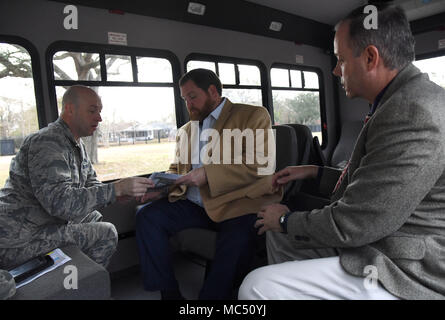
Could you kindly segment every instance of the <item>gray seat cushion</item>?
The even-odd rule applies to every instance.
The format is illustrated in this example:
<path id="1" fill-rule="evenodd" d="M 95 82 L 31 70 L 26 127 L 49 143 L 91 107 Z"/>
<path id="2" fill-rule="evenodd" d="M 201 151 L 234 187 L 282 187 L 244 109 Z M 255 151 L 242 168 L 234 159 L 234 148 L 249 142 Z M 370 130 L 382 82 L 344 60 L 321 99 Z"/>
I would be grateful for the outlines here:
<path id="1" fill-rule="evenodd" d="M 357 139 L 364 125 L 363 121 L 348 121 L 342 124 L 340 139 L 332 155 L 331 166 L 343 169 L 346 165 L 351 155 L 355 145 Z"/>
<path id="2" fill-rule="evenodd" d="M 297 140 L 295 132 L 293 128 L 287 125 L 275 125 L 271 127 L 275 130 L 276 138 L 275 136 L 276 146 L 276 171 L 283 169 L 288 166 L 293 166 L 297 164 L 299 153 L 297 145 Z"/>
<path id="3" fill-rule="evenodd" d="M 215 256 L 217 232 L 216 231 L 199 228 L 189 228 L 191 229 L 186 229 L 179 232 L 173 237 L 171 239 L 172 244 L 177 248 L 182 252 L 187 252 L 195 254 L 207 260 L 213 260 L 214 256 Z"/>
<path id="4" fill-rule="evenodd" d="M 111 294 L 110 291 L 110 280 L 108 271 L 103 267 L 93 261 L 88 257 L 76 246 L 69 246 L 60 249 L 72 259 L 63 265 L 48 273 L 36 279 L 30 283 L 21 287 L 16 290 L 16 294 L 10 299 L 14 300 L 96 300 L 109 299 Z M 64 268 L 69 265 L 76 266 L 78 271 L 78 289 L 65 289 L 64 284 L 65 278 L 72 275 L 72 272 L 64 274 Z"/>

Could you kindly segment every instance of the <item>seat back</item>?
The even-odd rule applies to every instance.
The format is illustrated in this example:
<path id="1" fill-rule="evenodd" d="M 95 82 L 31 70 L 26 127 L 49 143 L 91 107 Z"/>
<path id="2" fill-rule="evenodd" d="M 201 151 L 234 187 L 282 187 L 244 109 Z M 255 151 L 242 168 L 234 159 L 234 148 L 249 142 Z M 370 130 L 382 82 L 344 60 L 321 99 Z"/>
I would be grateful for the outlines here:
<path id="1" fill-rule="evenodd" d="M 298 157 L 297 161 L 297 165 L 306 165 L 311 164 L 323 166 L 326 163 L 325 158 L 321 150 L 319 142 L 317 137 L 313 137 L 310 129 L 306 125 L 293 123 L 291 124 L 286 124 L 294 129 L 296 135 L 297 143 Z"/>
<path id="2" fill-rule="evenodd" d="M 296 165 L 313 165 L 324 166 L 326 162 L 317 137 L 313 137 L 310 129 L 305 125 L 292 123 L 294 124 L 286 124 L 294 129 L 296 136 L 298 155 Z M 311 179 L 307 180 L 295 180 L 285 194 L 284 201 L 287 202 L 301 191 L 309 193 L 315 193 L 317 188 L 313 181 Z"/>
<path id="3" fill-rule="evenodd" d="M 287 125 L 272 125 L 272 130 L 273 128 L 275 133 L 276 149 L 276 172 L 288 166 L 292 166 L 297 164 L 298 160 L 299 152 L 297 144 L 297 140 L 294 129 Z"/>
<path id="4" fill-rule="evenodd" d="M 333 152 L 330 164 L 333 167 L 340 168 L 344 168 L 349 160 L 357 139 L 363 127 L 363 121 L 347 121 L 342 124 L 341 130 L 341 134 L 337 145 Z"/>

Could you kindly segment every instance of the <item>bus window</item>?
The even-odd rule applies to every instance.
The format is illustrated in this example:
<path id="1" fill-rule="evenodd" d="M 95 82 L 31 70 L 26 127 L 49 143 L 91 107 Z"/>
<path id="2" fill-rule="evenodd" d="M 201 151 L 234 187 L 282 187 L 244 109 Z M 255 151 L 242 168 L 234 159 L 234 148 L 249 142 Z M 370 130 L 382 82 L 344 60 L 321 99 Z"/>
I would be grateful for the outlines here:
<path id="1" fill-rule="evenodd" d="M 214 61 L 196 60 L 189 60 L 186 65 L 187 71 L 198 68 L 203 68 L 212 70 L 218 75 L 222 83 L 223 87 L 222 95 L 228 98 L 235 103 L 242 103 L 254 105 L 263 105 L 263 93 L 260 68 L 256 65 L 243 63 L 243 61 L 232 58 L 228 59 L 224 57 L 210 57 Z"/>
<path id="2" fill-rule="evenodd" d="M 318 75 L 314 72 L 309 72 L 305 71 L 303 72 L 304 76 L 304 87 L 308 89 L 318 89 L 319 87 Z"/>
<path id="3" fill-rule="evenodd" d="M 188 61 L 187 64 L 187 71 L 189 71 L 195 69 L 202 68 L 211 70 L 214 72 L 216 72 L 215 62 L 199 61 Z"/>
<path id="4" fill-rule="evenodd" d="M 166 59 L 161 58 L 143 57 L 137 57 L 137 61 L 138 79 L 139 82 L 152 82 L 173 83 L 172 68 L 171 63 Z"/>
<path id="5" fill-rule="evenodd" d="M 245 65 L 239 64 L 238 66 L 240 77 L 240 84 L 243 85 L 250 85 L 259 86 L 261 85 L 260 72 L 259 68 L 257 66 Z"/>
<path id="6" fill-rule="evenodd" d="M 222 83 L 226 84 L 235 85 L 236 83 L 235 70 L 235 66 L 234 64 L 226 63 L 218 63 L 219 75 L 219 77 Z"/>
<path id="7" fill-rule="evenodd" d="M 320 104 L 319 77 L 318 73 L 312 71 L 300 70 L 295 66 L 280 66 L 272 67 L 270 72 L 271 80 L 273 102 L 274 118 L 275 124 L 297 123 L 307 125 L 311 130 L 313 135 L 317 137 L 322 144 L 322 136 L 321 121 Z"/>
<path id="8" fill-rule="evenodd" d="M 54 81 L 59 114 L 61 110 L 61 101 L 66 88 L 71 85 L 80 84 L 88 85 L 100 95 L 103 104 L 102 119 L 99 128 L 92 137 L 82 137 L 97 174 L 99 180 L 105 181 L 166 170 L 173 159 L 175 143 L 176 125 L 175 99 L 172 66 L 168 59 L 132 54 L 96 53 L 61 51 L 53 54 Z M 83 74 L 78 74 L 81 69 Z M 105 65 L 106 71 L 102 70 Z M 56 80 L 63 79 L 68 81 Z"/>
<path id="9" fill-rule="evenodd" d="M 414 61 L 414 65 L 419 68 L 423 72 L 428 73 L 430 80 L 441 86 L 445 89 L 445 71 L 443 67 L 445 64 L 445 56 L 440 56 L 438 57 L 430 58 Z"/>
<path id="10" fill-rule="evenodd" d="M 9 167 L 11 159 L 18 150 L 26 136 L 38 130 L 39 126 L 37 112 L 31 57 L 27 49 L 19 45 L 5 42 L 0 42 L 0 143 L 0 188 L 4 186 L 6 180 L 9 174 Z"/>
<path id="11" fill-rule="evenodd" d="M 54 78 L 57 80 L 76 80 L 101 81 L 99 54 L 79 52 L 75 52 L 59 51 L 53 56 Z"/>
<path id="12" fill-rule="evenodd" d="M 125 81 L 129 82 L 133 81 L 131 58 L 130 56 L 110 55 L 105 55 L 105 60 L 107 72 L 107 81 Z"/>
<path id="13" fill-rule="evenodd" d="M 302 88 L 302 78 L 301 71 L 297 70 L 290 70 L 291 82 L 291 84 L 290 84 L 292 88 Z M 274 69 L 284 71 L 287 73 L 287 70 L 279 69 Z M 282 77 L 276 77 L 279 79 Z M 275 86 L 279 86 L 281 85 L 277 85 Z M 286 83 L 285 86 L 287 85 Z"/>

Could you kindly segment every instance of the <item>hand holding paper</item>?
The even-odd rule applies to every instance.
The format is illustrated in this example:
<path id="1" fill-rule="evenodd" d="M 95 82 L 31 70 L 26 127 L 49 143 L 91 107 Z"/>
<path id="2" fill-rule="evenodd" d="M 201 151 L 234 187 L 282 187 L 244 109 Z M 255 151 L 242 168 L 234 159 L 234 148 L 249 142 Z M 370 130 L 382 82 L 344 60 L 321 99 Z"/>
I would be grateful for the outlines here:
<path id="1" fill-rule="evenodd" d="M 179 185 L 181 184 L 189 186 L 195 186 L 200 187 L 206 184 L 207 184 L 207 178 L 205 170 L 202 166 L 201 168 L 194 169 L 187 174 L 183 176 L 175 181 L 175 184 Z"/>
<path id="2" fill-rule="evenodd" d="M 153 182 L 153 186 L 146 189 L 146 192 L 160 191 L 169 186 L 175 184 L 175 181 L 181 177 L 183 175 L 165 173 L 159 172 L 155 172 L 150 176 L 150 180 Z"/>

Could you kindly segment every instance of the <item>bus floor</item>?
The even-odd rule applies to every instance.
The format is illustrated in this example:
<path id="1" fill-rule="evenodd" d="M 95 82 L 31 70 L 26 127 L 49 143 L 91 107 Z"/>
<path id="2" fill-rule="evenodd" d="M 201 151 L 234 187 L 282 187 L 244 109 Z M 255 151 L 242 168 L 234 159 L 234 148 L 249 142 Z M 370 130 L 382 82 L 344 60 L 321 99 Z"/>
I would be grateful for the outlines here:
<path id="1" fill-rule="evenodd" d="M 205 261 L 197 257 L 187 255 L 176 251 L 173 256 L 175 274 L 178 281 L 183 296 L 188 300 L 196 300 L 198 297 L 200 289 L 202 285 L 205 274 Z M 111 274 L 111 298 L 115 300 L 160 300 L 160 295 L 159 291 L 145 291 L 142 282 L 142 277 L 139 265 L 118 276 Z"/>

